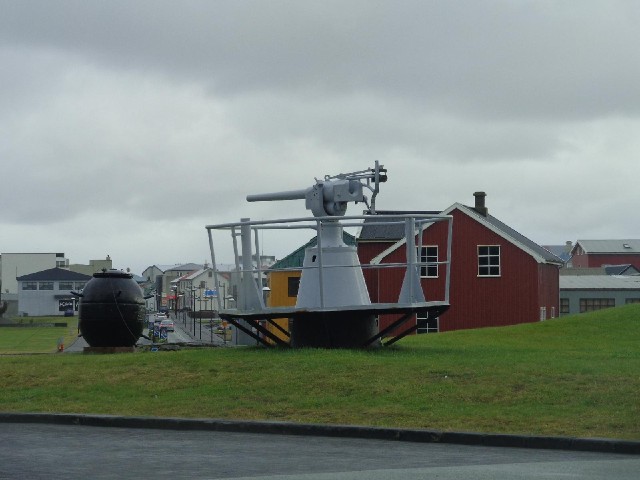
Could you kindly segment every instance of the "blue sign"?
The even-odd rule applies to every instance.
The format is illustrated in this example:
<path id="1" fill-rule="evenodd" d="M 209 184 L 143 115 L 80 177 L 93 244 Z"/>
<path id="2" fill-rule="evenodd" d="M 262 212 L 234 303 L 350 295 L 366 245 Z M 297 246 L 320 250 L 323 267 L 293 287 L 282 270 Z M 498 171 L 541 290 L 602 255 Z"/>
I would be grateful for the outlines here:
<path id="1" fill-rule="evenodd" d="M 206 289 L 204 295 L 207 297 L 216 297 L 218 296 L 217 289 Z"/>

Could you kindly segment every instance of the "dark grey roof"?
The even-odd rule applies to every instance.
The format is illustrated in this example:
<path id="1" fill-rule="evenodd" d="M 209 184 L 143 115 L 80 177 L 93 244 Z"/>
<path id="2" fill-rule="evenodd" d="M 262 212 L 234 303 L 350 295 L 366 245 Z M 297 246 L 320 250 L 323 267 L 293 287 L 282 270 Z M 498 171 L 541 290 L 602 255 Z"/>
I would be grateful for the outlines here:
<path id="1" fill-rule="evenodd" d="M 485 221 L 504 234 L 508 237 L 510 237 L 518 243 L 524 246 L 543 258 L 548 263 L 552 263 L 563 264 L 564 262 L 558 257 L 546 249 L 526 237 L 491 215 L 484 216 L 480 214 L 473 208 L 467 206 L 466 209 L 473 215 L 480 219 Z"/>
<path id="2" fill-rule="evenodd" d="M 358 242 L 367 241 L 383 241 L 394 242 L 405 237 L 405 225 L 400 223 L 390 225 L 382 224 L 378 224 L 389 220 L 380 218 L 372 215 L 364 220 L 361 231 L 358 237 Z M 379 215 L 399 215 L 422 214 L 439 214 L 439 211 L 403 211 L 379 210 L 375 213 Z"/>
<path id="3" fill-rule="evenodd" d="M 630 264 L 623 264 L 621 265 L 604 265 L 603 267 L 605 270 L 606 274 L 611 275 L 636 275 L 640 274 L 640 271 L 634 266 Z"/>
<path id="4" fill-rule="evenodd" d="M 64 281 L 66 280 L 71 281 L 86 281 L 91 280 L 92 276 L 87 275 L 60 268 L 53 268 L 45 270 L 21 276 L 16 278 L 17 281 Z"/>
<path id="5" fill-rule="evenodd" d="M 571 259 L 571 249 L 564 245 L 544 245 L 543 247 L 559 258 L 565 262 L 565 263 Z"/>

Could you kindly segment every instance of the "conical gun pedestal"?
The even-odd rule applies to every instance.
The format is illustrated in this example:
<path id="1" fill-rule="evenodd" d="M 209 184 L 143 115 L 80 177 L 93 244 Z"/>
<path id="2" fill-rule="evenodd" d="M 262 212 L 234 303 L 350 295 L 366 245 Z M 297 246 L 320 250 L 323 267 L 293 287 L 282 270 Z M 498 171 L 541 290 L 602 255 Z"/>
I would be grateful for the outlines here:
<path id="1" fill-rule="evenodd" d="M 301 310 L 331 308 L 336 310 L 329 312 L 309 313 L 300 318 L 292 317 L 290 321 L 291 347 L 308 347 L 349 348 L 360 347 L 369 339 L 378 333 L 376 316 L 370 312 L 353 310 L 353 306 L 365 307 L 371 304 L 355 247 L 346 245 L 342 240 L 342 228 L 337 221 L 326 221 L 321 224 L 318 246 L 306 248 L 296 307 Z"/>

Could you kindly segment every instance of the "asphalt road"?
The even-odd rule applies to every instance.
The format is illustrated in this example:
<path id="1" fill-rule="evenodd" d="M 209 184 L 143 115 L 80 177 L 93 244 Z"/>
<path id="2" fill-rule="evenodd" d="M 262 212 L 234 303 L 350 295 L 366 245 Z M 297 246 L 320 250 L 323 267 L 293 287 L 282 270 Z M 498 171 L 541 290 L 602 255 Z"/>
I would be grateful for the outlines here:
<path id="1" fill-rule="evenodd" d="M 457 479 L 531 479 L 542 480 L 559 478 L 637 480 L 640 472 L 640 457 L 636 455 L 507 448 L 322 437 L 194 431 L 184 431 L 13 423 L 0 423 L 0 479 L 83 479 L 142 478 L 165 479 L 285 479 L 324 480 L 343 479 L 354 480 Z"/>

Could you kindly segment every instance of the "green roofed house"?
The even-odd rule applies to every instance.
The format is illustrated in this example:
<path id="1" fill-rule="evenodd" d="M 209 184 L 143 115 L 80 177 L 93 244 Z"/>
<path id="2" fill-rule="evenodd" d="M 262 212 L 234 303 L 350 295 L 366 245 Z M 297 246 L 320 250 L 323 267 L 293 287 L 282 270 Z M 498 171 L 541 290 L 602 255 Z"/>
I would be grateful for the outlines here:
<path id="1" fill-rule="evenodd" d="M 77 312 L 78 303 L 76 297 L 72 296 L 72 291 L 81 291 L 92 276 L 79 273 L 60 268 L 53 268 L 17 277 L 18 287 L 18 310 L 20 315 L 27 316 L 62 316 L 66 314 Z"/>

